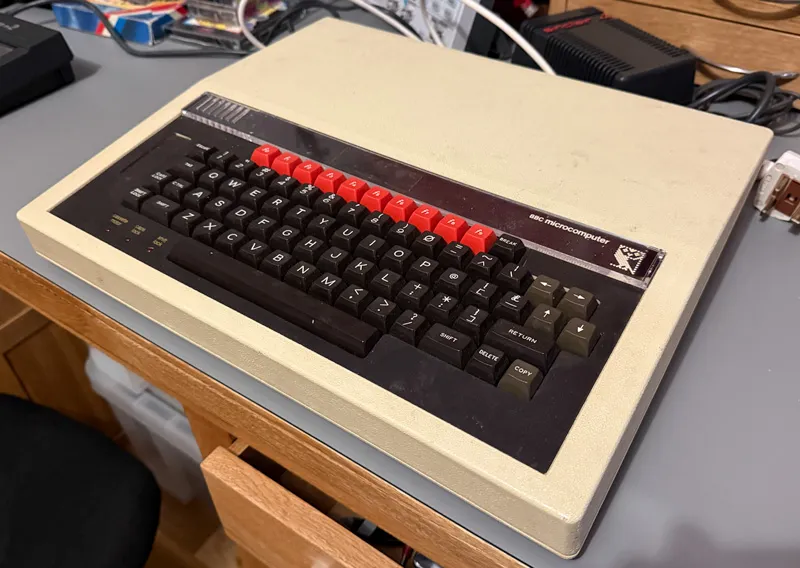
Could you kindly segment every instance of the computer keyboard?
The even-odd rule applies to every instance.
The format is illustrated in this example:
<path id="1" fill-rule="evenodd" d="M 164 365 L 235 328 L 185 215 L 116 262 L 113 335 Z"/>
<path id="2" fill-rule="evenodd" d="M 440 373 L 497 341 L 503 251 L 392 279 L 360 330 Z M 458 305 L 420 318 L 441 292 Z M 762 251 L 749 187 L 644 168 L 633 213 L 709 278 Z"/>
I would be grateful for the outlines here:
<path id="1" fill-rule="evenodd" d="M 323 21 L 231 66 L 192 88 L 18 213 L 37 251 L 159 323 L 297 401 L 526 536 L 567 558 L 578 553 L 738 212 L 771 134 L 767 131 L 623 93 L 544 76 L 528 70 L 413 42 L 343 22 Z M 505 101 L 537 96 L 542 113 L 510 111 Z M 404 79 L 423 70 L 425 85 Z M 646 123 L 649 135 L 635 137 Z"/>

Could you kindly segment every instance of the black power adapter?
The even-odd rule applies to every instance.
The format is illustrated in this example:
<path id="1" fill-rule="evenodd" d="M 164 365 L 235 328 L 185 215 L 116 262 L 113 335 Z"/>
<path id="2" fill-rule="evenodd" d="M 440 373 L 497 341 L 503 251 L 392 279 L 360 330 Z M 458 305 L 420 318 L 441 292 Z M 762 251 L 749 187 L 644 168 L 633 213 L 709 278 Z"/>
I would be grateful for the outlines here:
<path id="1" fill-rule="evenodd" d="M 696 60 L 690 53 L 618 19 L 608 16 L 596 8 L 591 7 L 526 21 L 519 31 L 543 56 L 558 74 L 576 79 L 683 105 L 692 101 Z M 539 69 L 528 55 L 517 48 L 512 59 L 513 63 Z"/>

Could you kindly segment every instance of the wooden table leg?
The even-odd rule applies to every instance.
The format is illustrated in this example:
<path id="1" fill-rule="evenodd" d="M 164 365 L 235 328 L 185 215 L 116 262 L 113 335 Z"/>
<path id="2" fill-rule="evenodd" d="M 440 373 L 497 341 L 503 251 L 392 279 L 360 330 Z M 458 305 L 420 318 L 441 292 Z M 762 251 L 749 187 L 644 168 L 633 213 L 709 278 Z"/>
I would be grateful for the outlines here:
<path id="1" fill-rule="evenodd" d="M 205 458 L 218 447 L 228 448 L 235 438 L 229 432 L 213 423 L 200 414 L 185 406 L 184 409 L 194 435 L 203 458 Z"/>

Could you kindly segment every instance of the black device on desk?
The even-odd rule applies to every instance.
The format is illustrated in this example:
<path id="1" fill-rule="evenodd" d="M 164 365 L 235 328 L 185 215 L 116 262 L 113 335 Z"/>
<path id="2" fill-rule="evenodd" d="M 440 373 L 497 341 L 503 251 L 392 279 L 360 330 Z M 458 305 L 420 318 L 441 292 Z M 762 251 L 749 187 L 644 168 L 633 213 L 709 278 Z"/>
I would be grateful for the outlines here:
<path id="1" fill-rule="evenodd" d="M 74 81 L 74 74 L 70 64 L 73 56 L 62 35 L 57 31 L 10 16 L 0 13 L 0 114 L 4 113 Z"/>

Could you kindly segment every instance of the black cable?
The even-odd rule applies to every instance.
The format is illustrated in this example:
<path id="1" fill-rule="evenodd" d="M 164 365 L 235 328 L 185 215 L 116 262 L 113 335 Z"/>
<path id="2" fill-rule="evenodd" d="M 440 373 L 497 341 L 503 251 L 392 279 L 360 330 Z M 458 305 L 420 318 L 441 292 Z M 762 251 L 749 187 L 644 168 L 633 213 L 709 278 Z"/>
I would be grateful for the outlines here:
<path id="1" fill-rule="evenodd" d="M 5 14 L 13 16 L 31 8 L 50 5 L 56 1 L 60 3 L 81 5 L 91 10 L 103 23 L 112 39 L 127 53 L 134 56 L 148 58 L 186 57 L 239 56 L 246 55 L 251 52 L 233 50 L 207 49 L 175 50 L 157 50 L 153 49 L 143 50 L 133 48 L 117 31 L 102 10 L 87 0 L 34 0 L 34 1 L 11 10 L 7 10 Z"/>
<path id="2" fill-rule="evenodd" d="M 775 76 L 770 73 L 762 71 L 748 74 L 736 79 L 716 79 L 696 88 L 690 108 L 708 111 L 713 104 L 731 101 L 740 101 L 753 105 L 752 109 L 747 113 L 738 115 L 723 115 L 738 120 L 768 127 L 777 135 L 785 135 L 800 130 L 800 113 L 794 112 L 794 103 L 800 99 L 800 94 L 778 87 Z"/>

